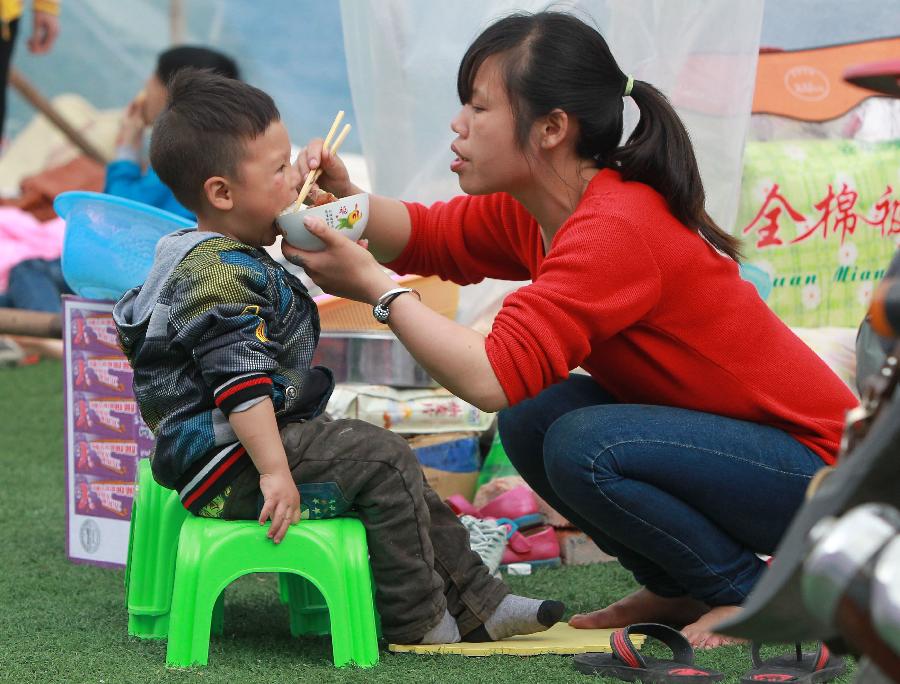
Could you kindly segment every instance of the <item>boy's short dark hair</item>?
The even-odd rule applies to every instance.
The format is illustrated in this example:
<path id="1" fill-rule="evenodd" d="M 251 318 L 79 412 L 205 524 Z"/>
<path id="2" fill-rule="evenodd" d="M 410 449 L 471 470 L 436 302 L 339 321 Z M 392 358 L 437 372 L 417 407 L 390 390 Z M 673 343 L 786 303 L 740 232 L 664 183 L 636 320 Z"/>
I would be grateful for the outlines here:
<path id="1" fill-rule="evenodd" d="M 166 85 L 178 71 L 184 68 L 190 68 L 205 69 L 229 78 L 239 79 L 240 75 L 238 67 L 234 60 L 221 52 L 200 46 L 177 46 L 164 51 L 157 57 L 156 75 L 162 84 Z"/>
<path id="2" fill-rule="evenodd" d="M 180 203 L 196 213 L 205 206 L 203 186 L 208 178 L 215 176 L 236 176 L 246 142 L 262 135 L 273 122 L 280 120 L 280 114 L 272 98 L 261 90 L 242 82 L 215 74 L 210 71 L 186 68 L 177 72 L 168 85 L 169 96 L 167 106 L 154 125 L 150 149 L 150 164 L 160 178 L 171 190 Z"/>

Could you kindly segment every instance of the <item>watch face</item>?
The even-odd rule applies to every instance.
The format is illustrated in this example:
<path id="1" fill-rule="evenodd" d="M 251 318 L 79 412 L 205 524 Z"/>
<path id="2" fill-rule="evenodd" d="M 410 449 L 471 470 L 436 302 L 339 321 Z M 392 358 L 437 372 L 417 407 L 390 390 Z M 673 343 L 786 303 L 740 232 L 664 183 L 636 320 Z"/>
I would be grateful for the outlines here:
<path id="1" fill-rule="evenodd" d="M 389 308 L 379 304 L 373 307 L 373 315 L 379 322 L 383 323 L 387 323 L 389 316 Z"/>

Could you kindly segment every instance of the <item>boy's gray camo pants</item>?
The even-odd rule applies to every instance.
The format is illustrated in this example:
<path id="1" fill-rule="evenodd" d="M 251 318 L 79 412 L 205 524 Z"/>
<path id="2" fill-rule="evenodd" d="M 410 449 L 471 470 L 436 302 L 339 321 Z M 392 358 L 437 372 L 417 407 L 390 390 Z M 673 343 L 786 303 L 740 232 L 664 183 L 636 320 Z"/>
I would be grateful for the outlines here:
<path id="1" fill-rule="evenodd" d="M 292 474 L 300 490 L 303 519 L 327 518 L 349 513 L 357 514 L 365 527 L 376 590 L 376 605 L 381 616 L 383 637 L 397 644 L 417 641 L 440 620 L 445 608 L 456 618 L 462 636 L 485 622 L 508 592 L 506 585 L 492 576 L 468 543 L 468 532 L 427 483 L 415 455 L 401 436 L 363 421 L 318 419 L 289 425 L 280 430 Z M 234 481 L 222 515 L 231 519 L 255 519 L 262 507 L 258 473 L 249 468 Z"/>

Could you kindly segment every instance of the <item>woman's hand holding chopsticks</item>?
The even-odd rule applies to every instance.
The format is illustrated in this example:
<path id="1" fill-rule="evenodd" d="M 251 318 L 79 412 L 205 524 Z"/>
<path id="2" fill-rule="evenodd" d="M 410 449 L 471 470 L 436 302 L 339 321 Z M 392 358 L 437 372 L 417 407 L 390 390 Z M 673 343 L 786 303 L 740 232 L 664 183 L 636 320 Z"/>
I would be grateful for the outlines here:
<path id="1" fill-rule="evenodd" d="M 309 142 L 307 146 L 299 151 L 295 164 L 300 175 L 304 180 L 312 170 L 321 169 L 322 172 L 317 181 L 316 186 L 332 193 L 339 198 L 363 192 L 351 182 L 347 170 L 339 156 L 330 154 L 324 146 L 324 139 L 316 138 Z"/>

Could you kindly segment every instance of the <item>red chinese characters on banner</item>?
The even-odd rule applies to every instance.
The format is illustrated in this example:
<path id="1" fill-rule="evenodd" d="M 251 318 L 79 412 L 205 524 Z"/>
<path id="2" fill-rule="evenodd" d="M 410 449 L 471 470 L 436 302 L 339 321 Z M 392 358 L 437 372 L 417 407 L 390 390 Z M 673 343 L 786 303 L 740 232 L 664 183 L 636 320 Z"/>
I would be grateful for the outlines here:
<path id="1" fill-rule="evenodd" d="M 859 194 L 851 190 L 844 184 L 839 194 L 835 195 L 831 184 L 829 184 L 826 196 L 813 207 L 820 212 L 820 218 L 811 228 L 791 241 L 791 244 L 803 241 L 815 234 L 821 227 L 823 239 L 827 239 L 829 232 L 829 224 L 833 211 L 835 214 L 832 230 L 836 233 L 840 228 L 842 245 L 844 242 L 846 235 L 854 232 L 857 220 L 857 215 L 851 211 Z"/>
<path id="2" fill-rule="evenodd" d="M 776 236 L 780 228 L 779 219 L 782 212 L 782 208 L 786 209 L 791 218 L 798 223 L 806 221 L 805 217 L 792 207 L 788 200 L 781 195 L 778 183 L 772 185 L 763 204 L 751 222 L 742 230 L 745 235 L 763 218 L 768 221 L 757 229 L 761 239 L 757 242 L 757 248 L 761 248 L 773 246 L 782 245 L 783 241 Z"/>
<path id="3" fill-rule="evenodd" d="M 863 221 L 872 226 L 880 229 L 882 237 L 886 237 L 900 233 L 900 200 L 896 199 L 892 199 L 893 187 L 888 185 L 886 191 L 873 206 L 873 212 L 875 215 L 875 220 L 870 220 L 865 217 L 861 217 Z"/>
<path id="4" fill-rule="evenodd" d="M 800 243 L 818 234 L 826 240 L 832 235 L 840 235 L 840 244 L 844 243 L 848 235 L 854 235 L 859 219 L 868 225 L 880 228 L 882 238 L 900 233 L 900 200 L 893 198 L 893 189 L 889 184 L 885 192 L 873 206 L 874 221 L 854 211 L 859 194 L 844 182 L 839 192 L 835 193 L 833 185 L 829 184 L 824 197 L 812 207 L 819 213 L 818 219 L 810 226 L 806 216 L 795 209 L 781 192 L 776 182 L 769 190 L 758 212 L 742 231 L 745 235 L 754 230 L 758 236 L 756 247 L 760 249 L 785 245 L 785 241 L 779 235 L 783 210 L 795 224 L 798 235 L 788 240 L 787 244 Z"/>

